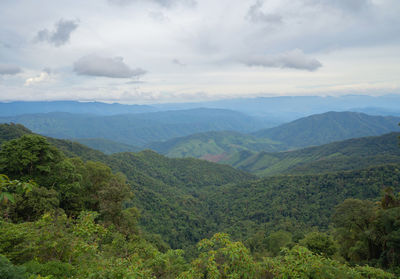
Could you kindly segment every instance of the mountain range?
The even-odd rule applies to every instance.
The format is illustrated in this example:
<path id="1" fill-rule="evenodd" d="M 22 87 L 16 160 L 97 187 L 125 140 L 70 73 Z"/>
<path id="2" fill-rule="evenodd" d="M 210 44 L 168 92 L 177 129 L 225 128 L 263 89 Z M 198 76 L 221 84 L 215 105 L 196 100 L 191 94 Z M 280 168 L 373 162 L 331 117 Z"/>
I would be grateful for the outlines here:
<path id="1" fill-rule="evenodd" d="M 17 115 L 19 116 L 0 117 L 0 123 L 18 123 L 22 124 L 34 132 L 48 136 L 58 138 L 82 138 L 86 139 L 101 138 L 134 146 L 140 147 L 154 141 L 159 141 L 206 131 L 230 130 L 244 132 L 254 131 L 270 125 L 267 120 L 258 119 L 238 112 L 220 109 L 213 109 L 200 108 L 188 110 L 155 112 L 151 113 L 126 114 L 122 114 L 107 116 L 102 116 L 91 114 L 76 114 L 61 112 Z"/>

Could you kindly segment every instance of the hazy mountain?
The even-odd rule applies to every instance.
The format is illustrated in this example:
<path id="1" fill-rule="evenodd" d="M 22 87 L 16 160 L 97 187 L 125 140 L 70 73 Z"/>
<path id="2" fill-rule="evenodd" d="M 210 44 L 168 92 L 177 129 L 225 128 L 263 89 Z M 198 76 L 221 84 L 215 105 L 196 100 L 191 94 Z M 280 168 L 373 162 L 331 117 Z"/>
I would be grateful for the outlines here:
<path id="1" fill-rule="evenodd" d="M 255 119 L 241 113 L 228 110 L 214 109 L 191 109 L 193 110 L 171 111 L 136 114 L 131 114 L 107 116 L 101 116 L 82 114 L 58 113 L 34 114 L 0 118 L 0 123 L 7 123 L 11 122 L 23 124 L 34 132 L 48 136 L 58 138 L 101 138 L 136 146 L 142 146 L 150 142 L 159 141 L 206 131 L 231 130 L 243 132 L 248 132 L 256 130 L 266 126 L 264 122 Z"/>
<path id="2" fill-rule="evenodd" d="M 100 151 L 106 154 L 110 154 L 122 152 L 137 152 L 143 149 L 141 148 L 126 144 L 117 142 L 111 140 L 99 138 L 82 138 L 80 139 L 72 139 L 72 140 L 80 143 L 89 147 Z"/>
<path id="3" fill-rule="evenodd" d="M 271 139 L 275 141 L 282 142 L 289 146 L 298 147 L 314 146 L 341 140 L 366 136 L 374 136 L 396 131 L 400 131 L 398 124 L 400 121 L 400 117 L 384 116 L 373 116 L 361 113 L 351 112 L 326 112 L 328 113 L 318 114 L 303 118 L 273 128 L 265 129 L 252 134 L 257 137 Z"/>
<path id="4" fill-rule="evenodd" d="M 95 102 L 62 101 L 35 101 L 31 102 L 19 101 L 17 102 L 7 102 L 9 103 L 0 102 L 0 116 L 13 116 L 17 115 L 38 113 L 61 112 L 103 115 L 110 115 L 132 113 L 142 113 L 155 111 L 156 109 L 150 106 L 144 105 L 126 105 L 117 103 L 107 104 L 108 103 Z"/>
<path id="5" fill-rule="evenodd" d="M 194 103 L 158 104 L 151 105 L 158 109 L 164 110 L 179 109 L 186 109 L 200 107 L 230 109 L 254 116 L 265 117 L 276 123 L 281 123 L 294 120 L 298 118 L 330 111 L 361 111 L 373 107 L 378 108 L 383 113 L 390 111 L 397 114 L 400 113 L 400 108 L 398 105 L 400 102 L 400 95 L 387 95 L 379 96 L 357 95 L 347 95 L 343 96 L 328 96 L 324 97 L 316 96 L 292 96 L 270 97 L 246 98 L 242 98 Z"/>

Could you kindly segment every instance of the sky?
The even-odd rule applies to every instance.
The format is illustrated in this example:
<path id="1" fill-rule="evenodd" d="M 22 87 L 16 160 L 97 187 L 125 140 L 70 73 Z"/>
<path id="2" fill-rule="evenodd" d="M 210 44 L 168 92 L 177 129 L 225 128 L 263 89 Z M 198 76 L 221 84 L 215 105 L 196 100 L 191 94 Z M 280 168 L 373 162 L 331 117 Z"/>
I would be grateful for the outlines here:
<path id="1" fill-rule="evenodd" d="M 0 0 L 0 101 L 69 100 L 114 102 L 138 104 L 197 101 L 244 97 L 294 95 L 329 95 L 366 94 L 371 95 L 400 94 L 400 0 L 110 0 Z"/>

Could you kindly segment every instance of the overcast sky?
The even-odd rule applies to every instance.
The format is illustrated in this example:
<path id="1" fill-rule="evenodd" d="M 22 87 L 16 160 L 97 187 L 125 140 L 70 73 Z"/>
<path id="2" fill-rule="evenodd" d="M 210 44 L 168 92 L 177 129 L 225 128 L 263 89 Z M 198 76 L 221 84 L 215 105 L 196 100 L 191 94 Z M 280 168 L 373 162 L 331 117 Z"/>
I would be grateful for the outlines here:
<path id="1" fill-rule="evenodd" d="M 84 0 L 0 0 L 0 101 L 23 100 L 70 100 L 144 103 L 194 101 L 249 96 L 375 94 L 400 93 L 400 0 Z"/>

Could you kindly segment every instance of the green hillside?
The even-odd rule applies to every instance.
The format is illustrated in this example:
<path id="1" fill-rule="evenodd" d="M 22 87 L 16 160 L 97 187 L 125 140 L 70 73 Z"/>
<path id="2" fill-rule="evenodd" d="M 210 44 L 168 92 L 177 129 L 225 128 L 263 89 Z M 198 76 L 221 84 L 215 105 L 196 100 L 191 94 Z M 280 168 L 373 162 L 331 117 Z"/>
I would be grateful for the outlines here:
<path id="1" fill-rule="evenodd" d="M 262 152 L 255 154 L 243 152 L 240 157 L 234 158 L 225 162 L 237 168 L 248 171 L 260 176 L 272 175 L 288 173 L 289 174 L 296 174 L 323 173 L 335 171 L 358 169 L 381 164 L 400 162 L 400 150 L 398 147 L 398 137 L 400 133 L 392 133 L 381 136 L 358 138 L 298 150 L 272 153 Z"/>
<path id="2" fill-rule="evenodd" d="M 72 140 L 80 143 L 89 147 L 100 151 L 106 154 L 110 154 L 122 152 L 137 152 L 141 150 L 142 150 L 142 148 L 122 143 L 116 142 L 111 140 L 100 138 L 79 138 L 77 139 L 72 139 Z"/>
<path id="3" fill-rule="evenodd" d="M 283 144 L 266 139 L 257 138 L 251 135 L 230 131 L 222 131 L 220 132 L 209 132 L 194 134 L 189 136 L 176 138 L 162 142 L 156 142 L 149 145 L 147 147 L 169 157 L 183 158 L 184 157 L 192 157 L 205 159 L 211 161 L 226 161 L 240 151 L 252 151 L 256 152 L 261 151 L 268 151 L 270 152 L 288 149 Z"/>
<path id="4" fill-rule="evenodd" d="M 10 117 L 0 117 L 0 123 L 7 123 L 12 122 L 22 124 L 34 132 L 47 136 L 57 138 L 90 138 L 100 138 L 135 146 L 141 147 L 151 142 L 160 141 L 201 132 L 210 131 L 232 130 L 243 132 L 250 132 L 267 126 L 264 122 L 240 113 L 228 110 L 214 109 L 190 109 L 192 110 L 171 111 L 105 116 L 82 114 L 60 113 L 49 113 L 22 115 Z"/>
<path id="5" fill-rule="evenodd" d="M 347 139 L 369 136 L 376 136 L 396 131 L 400 131 L 398 124 L 400 121 L 400 117 L 384 116 L 373 116 L 361 113 L 351 112 L 328 112 L 326 113 L 313 115 L 285 124 L 273 128 L 262 130 L 252 134 L 258 137 L 271 139 L 293 147 L 301 147 L 314 146 Z"/>
<path id="6" fill-rule="evenodd" d="M 347 198 L 369 199 L 374 200 L 380 196 L 385 187 L 393 187 L 396 191 L 400 191 L 400 165 L 396 164 L 351 171 L 336 172 L 328 174 L 308 175 L 295 175 L 270 177 L 254 181 L 232 184 L 214 189 L 209 199 L 210 212 L 214 212 L 213 217 L 216 223 L 220 224 L 220 230 L 223 229 L 241 239 L 258 230 L 263 230 L 267 232 L 271 230 L 281 230 L 294 232 L 313 227 L 326 230 L 330 222 L 333 208 Z"/>
<path id="7" fill-rule="evenodd" d="M 122 172 L 127 178 L 129 184 L 135 193 L 135 197 L 129 204 L 137 207 L 141 215 L 140 224 L 146 232 L 162 235 L 162 239 L 174 248 L 180 248 L 191 246 L 206 236 L 211 236 L 212 231 L 216 232 L 215 224 L 208 222 L 204 215 L 207 210 L 205 204 L 201 202 L 201 198 L 192 193 L 198 189 L 208 186 L 219 186 L 230 183 L 255 179 L 252 175 L 228 166 L 191 158 L 183 159 L 171 159 L 148 150 L 137 153 L 122 153 L 107 155 L 78 143 L 66 140 L 48 138 L 49 142 L 58 148 L 69 157 L 78 156 L 84 160 L 90 160 L 105 163 L 115 172 Z M 0 127 L 4 127 L 18 130 L 17 137 L 29 130 L 22 126 L 1 124 Z"/>

